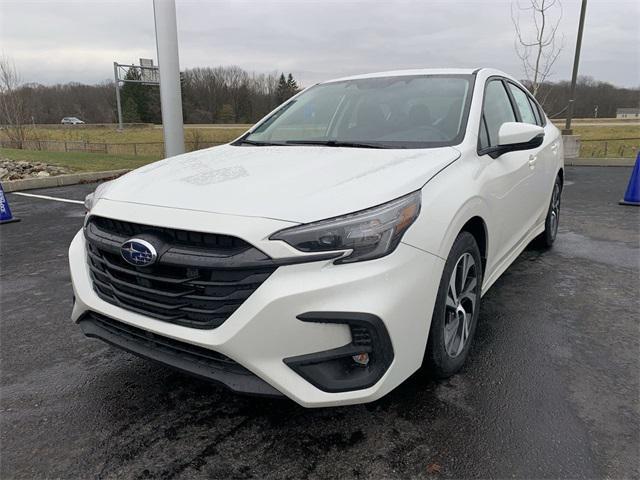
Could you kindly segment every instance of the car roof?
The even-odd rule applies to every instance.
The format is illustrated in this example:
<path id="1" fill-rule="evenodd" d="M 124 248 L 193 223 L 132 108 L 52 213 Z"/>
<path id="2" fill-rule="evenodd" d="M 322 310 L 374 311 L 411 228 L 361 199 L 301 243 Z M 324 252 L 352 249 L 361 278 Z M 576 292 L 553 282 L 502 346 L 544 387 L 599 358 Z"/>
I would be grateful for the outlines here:
<path id="1" fill-rule="evenodd" d="M 433 75 L 470 75 L 485 69 L 493 75 L 500 75 L 511 78 L 511 76 L 495 69 L 479 68 L 431 68 L 429 69 L 413 69 L 386 71 L 348 76 L 329 80 L 319 83 L 329 83 L 350 80 L 399 76 Z"/>

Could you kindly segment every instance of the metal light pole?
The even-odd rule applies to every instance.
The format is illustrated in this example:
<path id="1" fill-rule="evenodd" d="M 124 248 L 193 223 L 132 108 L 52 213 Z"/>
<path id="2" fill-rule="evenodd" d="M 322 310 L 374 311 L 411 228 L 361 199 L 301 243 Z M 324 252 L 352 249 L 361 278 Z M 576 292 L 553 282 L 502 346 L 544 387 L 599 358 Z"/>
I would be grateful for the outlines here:
<path id="1" fill-rule="evenodd" d="M 577 78 L 580 54 L 583 32 L 586 9 L 587 4 L 587 0 L 582 0 L 582 4 L 581 9 L 576 47 L 574 59 L 572 78 L 570 96 L 568 107 L 565 127 L 563 131 L 563 135 L 572 135 L 571 123 L 573 114 L 575 94 L 575 90 Z"/>
<path id="2" fill-rule="evenodd" d="M 185 152 L 182 111 L 177 33 L 175 0 L 153 0 L 157 49 L 160 78 L 160 92 L 165 151 L 165 157 L 171 157 Z"/>
<path id="3" fill-rule="evenodd" d="M 117 111 L 118 121 L 118 130 L 123 130 L 123 123 L 121 103 L 120 88 L 118 74 L 118 66 L 117 62 L 114 62 L 114 74 L 116 94 Z"/>

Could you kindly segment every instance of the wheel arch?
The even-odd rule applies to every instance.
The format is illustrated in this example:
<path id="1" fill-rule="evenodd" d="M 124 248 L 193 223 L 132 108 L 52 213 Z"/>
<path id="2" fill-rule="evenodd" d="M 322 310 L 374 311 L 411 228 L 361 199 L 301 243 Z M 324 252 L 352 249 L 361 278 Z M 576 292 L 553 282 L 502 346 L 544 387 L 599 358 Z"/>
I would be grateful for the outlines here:
<path id="1" fill-rule="evenodd" d="M 477 164 L 461 161 L 445 169 L 450 175 L 440 175 L 428 184 L 429 188 L 423 188 L 423 211 L 417 220 L 404 237 L 403 242 L 413 245 L 446 261 L 456 239 L 462 231 L 469 231 L 476 239 L 480 249 L 484 271 L 491 268 L 493 253 L 496 243 L 492 237 L 497 221 L 489 205 L 487 195 L 479 186 L 477 177 L 480 173 L 476 170 Z M 461 188 L 452 188 L 451 180 L 463 178 L 468 179 Z"/>
<path id="2" fill-rule="evenodd" d="M 446 259 L 456 239 L 461 232 L 467 231 L 474 236 L 481 252 L 483 272 L 486 272 L 486 267 L 491 265 L 490 259 L 493 246 L 491 233 L 492 229 L 491 227 L 492 221 L 491 212 L 485 200 L 478 196 L 474 196 L 464 203 L 455 209 L 456 213 L 451 216 L 449 221 L 444 216 L 441 221 L 448 226 L 442 235 L 441 240 L 438 246 L 437 253 L 441 258 Z"/>
<path id="3" fill-rule="evenodd" d="M 487 263 L 488 234 L 487 225 L 483 218 L 480 216 L 476 215 L 467 220 L 460 230 L 459 234 L 463 232 L 468 232 L 473 236 L 479 248 L 481 256 L 482 266 L 482 271 L 485 272 Z"/>

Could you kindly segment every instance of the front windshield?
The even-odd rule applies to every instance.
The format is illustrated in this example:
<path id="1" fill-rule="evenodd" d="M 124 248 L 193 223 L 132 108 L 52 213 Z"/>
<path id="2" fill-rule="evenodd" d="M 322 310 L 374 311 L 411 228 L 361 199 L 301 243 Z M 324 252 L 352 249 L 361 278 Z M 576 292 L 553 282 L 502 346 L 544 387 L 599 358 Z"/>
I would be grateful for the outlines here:
<path id="1" fill-rule="evenodd" d="M 368 78 L 318 84 L 287 103 L 250 133 L 238 142 L 259 145 L 301 145 L 368 146 L 376 148 L 423 148 L 453 145 L 459 143 L 464 135 L 473 79 L 472 75 L 417 75 Z"/>

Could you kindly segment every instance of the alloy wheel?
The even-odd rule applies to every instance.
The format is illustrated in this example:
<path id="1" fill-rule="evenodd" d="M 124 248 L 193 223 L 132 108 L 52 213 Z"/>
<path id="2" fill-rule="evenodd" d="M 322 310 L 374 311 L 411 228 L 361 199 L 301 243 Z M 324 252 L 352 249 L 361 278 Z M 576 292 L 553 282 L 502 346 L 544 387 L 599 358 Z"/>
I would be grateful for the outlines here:
<path id="1" fill-rule="evenodd" d="M 478 291 L 478 269 L 473 256 L 469 253 L 464 253 L 457 261 L 451 275 L 447 292 L 445 308 L 444 337 L 444 344 L 446 353 L 453 358 L 461 354 L 470 336 L 471 326 L 475 311 Z"/>
<path id="2" fill-rule="evenodd" d="M 552 239 L 555 239 L 557 232 L 559 222 L 560 206 L 560 186 L 557 182 L 554 186 L 551 203 L 550 214 L 550 234 Z"/>

